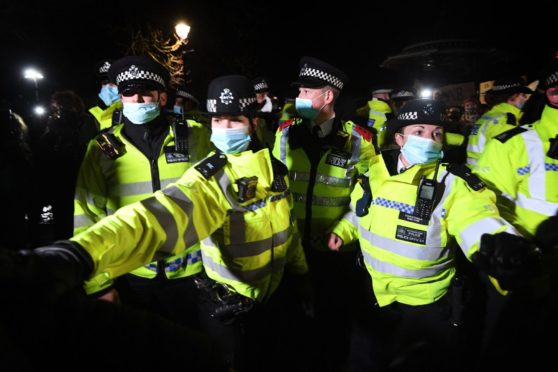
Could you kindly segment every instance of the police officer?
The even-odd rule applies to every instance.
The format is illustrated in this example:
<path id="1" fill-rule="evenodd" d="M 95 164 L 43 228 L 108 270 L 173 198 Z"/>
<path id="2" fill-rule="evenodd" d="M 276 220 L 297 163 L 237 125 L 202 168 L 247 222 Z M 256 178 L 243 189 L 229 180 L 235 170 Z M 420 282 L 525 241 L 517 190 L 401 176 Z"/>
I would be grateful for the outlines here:
<path id="1" fill-rule="evenodd" d="M 312 339 L 306 343 L 313 349 L 309 353 L 311 361 L 316 370 L 340 368 L 345 359 L 353 288 L 355 288 L 355 249 L 354 245 L 339 253 L 329 252 L 327 248 L 327 233 L 348 208 L 349 198 L 356 176 L 367 171 L 369 159 L 375 154 L 370 132 L 350 121 L 341 121 L 335 114 L 334 105 L 347 80 L 345 73 L 330 64 L 312 57 L 302 57 L 298 79 L 294 84 L 300 90 L 294 104 L 299 117 L 281 124 L 277 132 L 273 153 L 288 167 L 295 204 L 294 208 L 309 263 L 315 296 L 315 318 L 310 333 Z"/>
<path id="2" fill-rule="evenodd" d="M 110 80 L 116 82 L 123 106 L 123 123 L 110 128 L 90 143 L 78 177 L 74 205 L 74 234 L 80 233 L 95 223 L 123 206 L 143 199 L 179 179 L 190 166 L 207 155 L 210 151 L 209 130 L 195 121 L 169 117 L 162 111 L 167 99 L 166 87 L 169 77 L 167 70 L 150 58 L 141 56 L 129 56 L 115 61 L 109 71 Z M 116 286 L 119 290 L 114 290 L 112 279 L 108 273 L 104 273 L 86 284 L 87 292 L 108 300 L 116 300 L 119 293 L 124 302 L 152 311 L 178 322 L 192 326 L 196 326 L 195 290 L 191 275 L 202 271 L 200 246 L 191 246 L 179 255 L 150 263 L 119 279 Z"/>
<path id="3" fill-rule="evenodd" d="M 496 194 L 501 215 L 526 237 L 533 238 L 540 224 L 558 213 L 558 193 L 556 188 L 558 163 L 558 79 L 558 60 L 554 59 L 546 68 L 547 72 L 541 81 L 546 95 L 546 103 L 540 119 L 532 124 L 513 128 L 494 137 L 486 146 L 478 161 L 474 171 Z M 555 314 L 550 311 L 556 309 L 554 296 L 556 279 L 555 268 L 557 263 L 556 254 L 543 257 L 543 275 L 532 283 L 526 280 L 522 283 L 525 288 L 518 293 L 512 294 L 519 298 L 505 299 L 506 307 L 511 307 L 515 312 L 505 328 L 517 329 L 521 324 L 532 336 L 523 335 L 521 339 L 527 341 L 517 351 L 526 348 L 533 351 L 544 345 L 536 342 L 549 335 L 549 326 L 556 327 Z M 504 340 L 510 337 L 502 336 Z"/>
<path id="4" fill-rule="evenodd" d="M 452 358 L 465 346 L 456 344 L 452 325 L 461 322 L 452 311 L 450 286 L 456 274 L 456 254 L 449 244 L 452 238 L 456 239 L 466 257 L 470 258 L 478 251 L 482 234 L 500 234 L 503 241 L 517 233 L 515 229 L 500 217 L 495 206 L 495 195 L 463 165 L 440 164 L 443 137 L 446 124 L 443 105 L 435 100 L 411 100 L 389 124 L 400 149 L 385 151 L 371 160 L 368 175 L 360 178 L 351 197 L 351 209 L 336 226 L 329 238 L 329 249 L 338 250 L 345 244 L 359 240 L 366 268 L 371 278 L 377 308 L 369 310 L 369 318 L 362 321 L 354 331 L 349 366 L 351 370 L 385 370 L 389 367 L 404 370 L 445 370 L 450 363 L 459 365 L 460 360 Z M 520 249 L 527 249 L 527 244 L 521 240 Z"/>
<path id="5" fill-rule="evenodd" d="M 285 270 L 301 275 L 307 272 L 306 261 L 291 213 L 292 200 L 288 187 L 287 170 L 277 161 L 273 161 L 268 149 L 258 150 L 258 144 L 253 141 L 253 111 L 256 100 L 250 80 L 242 76 L 234 75 L 217 78 L 208 87 L 207 111 L 212 118 L 212 141 L 219 151 L 186 171 L 184 176 L 168 187 L 141 201 L 125 206 L 87 230 L 74 237 L 72 241 L 60 242 L 54 246 L 33 250 L 31 256 L 56 269 L 52 271 L 50 290 L 62 292 L 83 278 L 105 272 L 117 277 L 158 257 L 179 254 L 200 241 L 206 276 L 198 278 L 201 288 L 212 294 L 206 301 L 208 311 L 204 320 L 209 324 L 211 334 L 220 342 L 227 359 L 235 370 L 270 370 L 275 365 L 268 362 L 276 350 L 275 340 L 282 315 L 279 298 L 275 299 Z"/>
<path id="6" fill-rule="evenodd" d="M 510 77 L 496 80 L 492 89 L 486 92 L 487 98 L 492 106 L 490 110 L 484 114 L 472 127 L 468 138 L 467 151 L 467 164 L 476 164 L 488 141 L 499 134 L 517 126 L 522 115 L 522 109 L 528 99 L 528 95 L 534 92 L 531 89 L 525 86 L 521 78 L 517 77 Z"/>
<path id="7" fill-rule="evenodd" d="M 91 114 L 96 119 L 98 127 L 98 131 L 104 130 L 122 122 L 122 105 L 116 84 L 108 78 L 108 74 L 112 61 L 110 60 L 101 60 L 96 66 L 96 73 L 97 79 L 101 85 L 101 89 L 98 95 L 98 100 L 97 104 L 88 110 Z"/>
<path id="8" fill-rule="evenodd" d="M 387 119 L 393 117 L 390 99 L 390 95 L 393 90 L 385 84 L 373 86 L 371 89 L 372 99 L 367 103 L 369 109 L 367 126 L 375 130 L 376 147 L 377 149 L 382 148 L 385 141 L 386 132 L 385 128 Z"/>

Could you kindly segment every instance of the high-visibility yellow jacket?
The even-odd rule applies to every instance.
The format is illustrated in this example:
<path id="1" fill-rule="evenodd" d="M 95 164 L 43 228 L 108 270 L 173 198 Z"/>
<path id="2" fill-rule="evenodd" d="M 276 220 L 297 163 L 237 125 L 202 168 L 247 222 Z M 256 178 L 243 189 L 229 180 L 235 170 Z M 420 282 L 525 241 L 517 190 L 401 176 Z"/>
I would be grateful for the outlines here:
<path id="1" fill-rule="evenodd" d="M 472 127 L 468 138 L 467 151 L 467 163 L 472 165 L 476 164 L 488 141 L 501 133 L 514 128 L 517 124 L 522 115 L 521 110 L 515 106 L 507 103 L 501 103 L 496 105 L 482 116 Z"/>
<path id="2" fill-rule="evenodd" d="M 488 144 L 474 169 L 475 173 L 486 182 L 488 186 L 496 192 L 498 199 L 498 206 L 503 217 L 514 225 L 525 236 L 532 237 L 540 223 L 547 218 L 558 213 L 558 160 L 547 155 L 551 142 L 558 134 L 558 109 L 547 105 L 544 109 L 540 120 L 529 126 L 515 128 L 496 137 Z"/>
<path id="3" fill-rule="evenodd" d="M 175 151 L 175 133 L 170 129 L 156 161 L 149 159 L 122 134 L 124 123 L 109 129 L 104 135 L 109 135 L 121 144 L 121 156 L 112 159 L 101 149 L 96 140 L 90 142 L 78 175 L 74 205 L 74 234 L 83 231 L 106 216 L 114 213 L 117 209 L 150 196 L 155 191 L 179 179 L 190 166 L 206 156 L 210 152 L 209 131 L 199 123 L 188 120 L 188 155 Z M 181 255 L 168 258 L 165 263 L 165 275 L 171 279 L 180 278 L 200 272 L 202 268 L 199 247 L 193 246 Z M 97 292 L 113 284 L 111 278 L 105 273 L 86 283 L 86 292 L 91 293 Z M 157 261 L 132 271 L 132 274 L 147 278 L 154 278 L 157 274 Z"/>
<path id="4" fill-rule="evenodd" d="M 400 174 L 390 175 L 382 154 L 372 158 L 368 176 L 371 194 L 371 202 L 367 214 L 358 218 L 355 212 L 356 204 L 363 196 L 364 189 L 359 182 L 351 196 L 351 209 L 339 222 L 333 230 L 346 244 L 358 238 L 368 273 L 371 277 L 375 296 L 380 306 L 385 306 L 395 301 L 410 305 L 423 305 L 433 303 L 445 295 L 455 274 L 454 252 L 450 251 L 448 245 L 450 237 L 454 237 L 464 253 L 469 258 L 477 251 L 481 235 L 485 233 L 493 234 L 503 231 L 517 234 L 514 228 L 498 215 L 494 193 L 487 188 L 474 191 L 465 180 L 447 171 L 446 166 L 441 164 L 436 178 L 438 182 L 437 194 L 440 198 L 429 219 L 414 217 L 418 186 L 422 177 L 433 180 L 436 163 L 415 165 Z"/>
<path id="5" fill-rule="evenodd" d="M 327 250 L 326 240 L 328 232 L 336 221 L 343 215 L 348 208 L 350 200 L 350 194 L 353 189 L 356 175 L 365 173 L 368 168 L 368 162 L 375 154 L 369 131 L 349 121 L 345 122 L 335 121 L 331 133 L 316 144 L 311 137 L 306 120 L 297 119 L 283 123 L 278 129 L 273 152 L 274 156 L 287 166 L 295 205 L 295 214 L 298 220 L 298 227 L 306 244 L 310 244 L 312 248 L 323 251 Z"/>
<path id="6" fill-rule="evenodd" d="M 93 275 L 103 272 L 109 273 L 111 277 L 118 277 L 156 258 L 180 253 L 200 240 L 204 267 L 210 278 L 229 285 L 240 294 L 259 301 L 266 301 L 280 283 L 285 267 L 297 274 L 307 273 L 307 264 L 294 221 L 291 217 L 292 200 L 288 189 L 273 191 L 274 170 L 268 148 L 257 152 L 247 151 L 237 155 L 216 154 L 207 158 L 188 170 L 177 182 L 143 200 L 124 207 L 99 222 L 91 228 L 75 236 L 71 239 L 86 249 L 92 257 L 95 267 Z M 241 193 L 238 181 L 256 176 L 258 180 L 252 193 Z M 281 180 L 289 185 L 285 170 Z M 241 202 L 242 196 L 254 196 Z"/>
<path id="7" fill-rule="evenodd" d="M 392 113 L 392 110 L 388 103 L 384 101 L 376 99 L 368 101 L 369 112 L 368 119 L 368 127 L 374 128 L 376 132 L 377 147 L 380 148 L 382 147 L 385 141 L 386 133 L 386 128 L 387 114 Z"/>
<path id="8" fill-rule="evenodd" d="M 122 101 L 116 101 L 109 106 L 104 109 L 99 106 L 90 107 L 89 111 L 96 119 L 99 125 L 99 131 L 107 129 L 114 125 L 119 124 L 113 122 L 113 115 L 116 110 L 122 110 Z"/>

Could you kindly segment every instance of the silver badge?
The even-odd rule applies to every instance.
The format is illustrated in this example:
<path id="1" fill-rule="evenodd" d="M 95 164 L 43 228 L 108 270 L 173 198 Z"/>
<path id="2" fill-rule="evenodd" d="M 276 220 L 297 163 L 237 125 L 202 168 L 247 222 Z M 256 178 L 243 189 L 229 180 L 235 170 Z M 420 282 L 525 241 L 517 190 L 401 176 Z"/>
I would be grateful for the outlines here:
<path id="1" fill-rule="evenodd" d="M 135 65 L 131 65 L 129 69 L 128 70 L 129 75 L 133 78 L 135 78 L 139 76 L 139 70 Z"/>
<path id="2" fill-rule="evenodd" d="M 230 104 L 234 98 L 232 92 L 227 88 L 225 88 L 221 93 L 219 99 L 220 97 L 221 102 L 226 105 Z"/>

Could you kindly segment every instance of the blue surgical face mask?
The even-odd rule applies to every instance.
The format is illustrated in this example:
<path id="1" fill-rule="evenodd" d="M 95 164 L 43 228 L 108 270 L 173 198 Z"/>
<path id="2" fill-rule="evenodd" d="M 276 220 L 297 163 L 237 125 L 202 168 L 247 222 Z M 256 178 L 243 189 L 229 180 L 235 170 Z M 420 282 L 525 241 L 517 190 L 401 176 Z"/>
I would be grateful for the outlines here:
<path id="1" fill-rule="evenodd" d="M 108 84 L 104 84 L 106 85 L 103 85 L 99 94 L 98 95 L 99 97 L 103 102 L 106 106 L 110 106 L 111 104 L 120 100 L 120 96 L 119 96 L 117 87 L 113 85 Z"/>
<path id="2" fill-rule="evenodd" d="M 133 103 L 123 103 L 123 114 L 128 120 L 134 124 L 141 125 L 151 121 L 158 117 L 160 114 L 160 107 L 158 102 L 140 103 Z"/>
<path id="3" fill-rule="evenodd" d="M 229 154 L 236 154 L 245 151 L 249 146 L 251 139 L 248 129 L 248 126 L 240 128 L 212 128 L 212 132 L 210 140 L 216 147 L 218 149 L 224 153 Z"/>
<path id="4" fill-rule="evenodd" d="M 428 163 L 433 162 L 443 157 L 442 144 L 441 144 L 429 139 L 409 134 L 406 142 L 401 149 L 401 152 L 405 158 L 411 165 Z"/>
<path id="5" fill-rule="evenodd" d="M 297 97 L 295 100 L 295 109 L 302 117 L 310 120 L 314 120 L 318 115 L 321 110 L 325 105 L 318 109 L 313 108 L 313 99 L 299 98 Z M 315 98 L 317 98 L 326 93 L 324 92 Z"/>
<path id="6" fill-rule="evenodd" d="M 176 114 L 182 115 L 184 112 L 183 107 L 179 105 L 174 105 L 173 108 L 173 112 Z"/>

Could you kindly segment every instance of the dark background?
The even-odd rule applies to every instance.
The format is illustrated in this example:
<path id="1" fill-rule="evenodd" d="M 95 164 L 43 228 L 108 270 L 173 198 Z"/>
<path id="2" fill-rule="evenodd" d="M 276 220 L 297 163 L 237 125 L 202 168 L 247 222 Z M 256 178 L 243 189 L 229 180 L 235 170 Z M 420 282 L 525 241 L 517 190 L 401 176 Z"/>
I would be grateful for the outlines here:
<path id="1" fill-rule="evenodd" d="M 457 38 L 474 38 L 510 56 L 496 67 L 491 66 L 482 78 L 497 78 L 491 75 L 515 73 L 534 77 L 558 48 L 558 16 L 553 2 L 531 1 L 518 6 L 492 4 L 488 2 L 462 1 L 458 2 L 346 1 L 329 0 L 325 3 L 298 1 L 230 1 L 224 2 L 196 0 L 170 1 L 121 1 L 103 2 L 79 1 L 52 4 L 24 0 L 3 3 L 0 7 L 1 87 L 0 99 L 8 100 L 15 109 L 25 113 L 33 101 L 34 84 L 22 77 L 23 67 L 32 66 L 40 69 L 46 77 L 39 84 L 41 101 L 47 102 L 50 94 L 59 89 L 72 89 L 82 96 L 89 106 L 93 104 L 99 88 L 95 81 L 94 64 L 104 58 L 117 58 L 123 55 L 130 43 L 132 33 L 148 25 L 171 35 L 176 22 L 183 19 L 191 25 L 190 45 L 196 51 L 187 55 L 187 63 L 192 70 L 193 88 L 203 100 L 208 80 L 226 73 L 242 73 L 250 76 L 265 75 L 270 78 L 274 92 L 280 96 L 291 94 L 288 85 L 298 75 L 298 61 L 303 54 L 320 58 L 346 71 L 352 80 L 345 91 L 354 96 L 367 95 L 367 87 L 384 74 L 378 67 L 387 57 L 398 54 L 405 46 L 426 41 Z"/>

